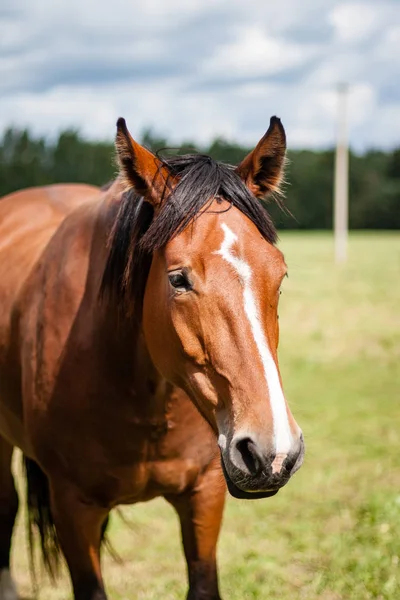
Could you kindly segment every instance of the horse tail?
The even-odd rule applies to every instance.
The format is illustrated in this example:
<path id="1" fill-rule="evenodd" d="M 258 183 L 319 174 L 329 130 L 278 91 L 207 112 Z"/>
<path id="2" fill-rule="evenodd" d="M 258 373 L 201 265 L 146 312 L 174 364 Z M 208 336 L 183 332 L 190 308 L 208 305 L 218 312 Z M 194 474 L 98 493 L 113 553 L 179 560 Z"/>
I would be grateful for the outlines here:
<path id="1" fill-rule="evenodd" d="M 34 544 L 37 534 L 39 537 L 44 566 L 54 582 L 58 575 L 61 551 L 51 509 L 49 482 L 47 476 L 36 462 L 28 457 L 24 456 L 23 461 L 27 485 L 27 508 L 28 532 L 30 556 L 30 565 L 33 579 L 36 583 L 35 572 L 35 559 Z"/>

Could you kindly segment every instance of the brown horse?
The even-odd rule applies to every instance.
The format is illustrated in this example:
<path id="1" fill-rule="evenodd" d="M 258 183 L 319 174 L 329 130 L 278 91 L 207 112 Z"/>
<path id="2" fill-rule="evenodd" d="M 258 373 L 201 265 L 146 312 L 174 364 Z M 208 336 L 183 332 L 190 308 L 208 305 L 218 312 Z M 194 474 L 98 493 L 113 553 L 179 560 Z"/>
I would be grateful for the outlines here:
<path id="1" fill-rule="evenodd" d="M 118 120 L 116 145 L 121 174 L 106 192 L 84 185 L 59 185 L 16 192 L 0 201 L 0 600 L 17 597 L 8 568 L 11 538 L 18 502 L 10 467 L 13 447 L 19 447 L 25 455 L 31 525 L 40 531 L 45 559 L 50 567 L 59 545 L 67 561 L 76 600 L 100 600 L 106 598 L 100 565 L 100 548 L 109 513 L 115 506 L 163 496 L 178 510 L 189 578 L 189 600 L 219 600 L 216 561 L 216 546 L 224 504 L 225 480 L 231 494 L 242 499 L 273 496 L 302 464 L 304 449 L 302 435 L 284 399 L 277 360 L 279 288 L 287 269 L 282 254 L 275 246 L 276 232 L 266 211 L 257 198 L 279 189 L 287 144 L 281 121 L 273 116 L 268 132 L 236 169 L 200 155 L 160 159 L 131 139 L 123 119 Z"/>

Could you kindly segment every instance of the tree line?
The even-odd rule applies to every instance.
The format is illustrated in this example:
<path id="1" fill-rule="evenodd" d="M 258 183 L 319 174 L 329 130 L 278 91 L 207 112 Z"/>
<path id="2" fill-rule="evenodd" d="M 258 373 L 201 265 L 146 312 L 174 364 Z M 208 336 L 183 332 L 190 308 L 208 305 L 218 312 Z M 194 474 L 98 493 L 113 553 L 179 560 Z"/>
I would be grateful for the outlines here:
<path id="1" fill-rule="evenodd" d="M 56 139 L 50 140 L 34 135 L 27 130 L 7 128 L 0 139 L 0 196 L 27 187 L 62 182 L 83 182 L 101 186 L 115 177 L 116 172 L 113 143 L 87 140 L 75 130 L 62 131 Z M 400 229 L 400 147 L 391 151 L 370 150 L 361 155 L 350 152 L 349 209 L 350 227 L 354 229 Z M 271 202 L 269 209 L 278 227 L 282 229 L 332 229 L 332 202 L 334 155 L 333 148 L 321 151 L 301 150 L 289 150 L 285 190 L 287 215 Z M 203 152 L 218 160 L 235 165 L 248 153 L 250 149 L 217 137 L 208 147 L 199 148 L 189 142 L 182 145 L 178 152 Z M 168 140 L 155 135 L 150 129 L 143 133 L 141 142 L 154 151 L 171 148 Z"/>

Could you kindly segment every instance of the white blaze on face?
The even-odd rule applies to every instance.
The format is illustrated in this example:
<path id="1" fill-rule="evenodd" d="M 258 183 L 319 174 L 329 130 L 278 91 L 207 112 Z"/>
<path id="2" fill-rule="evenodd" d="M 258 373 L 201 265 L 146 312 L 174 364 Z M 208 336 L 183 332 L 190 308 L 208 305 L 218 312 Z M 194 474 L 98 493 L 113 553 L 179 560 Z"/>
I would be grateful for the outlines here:
<path id="1" fill-rule="evenodd" d="M 265 378 L 268 388 L 272 415 L 276 457 L 272 465 L 273 473 L 281 470 L 282 464 L 292 445 L 292 438 L 287 413 L 285 401 L 276 365 L 271 353 L 260 319 L 260 315 L 251 285 L 252 281 L 252 272 L 250 266 L 243 260 L 232 254 L 232 248 L 237 239 L 237 235 L 223 222 L 222 227 L 224 234 L 224 239 L 220 249 L 217 253 L 225 259 L 234 269 L 239 276 L 243 287 L 243 294 L 244 310 L 250 324 L 252 334 L 263 365 Z"/>

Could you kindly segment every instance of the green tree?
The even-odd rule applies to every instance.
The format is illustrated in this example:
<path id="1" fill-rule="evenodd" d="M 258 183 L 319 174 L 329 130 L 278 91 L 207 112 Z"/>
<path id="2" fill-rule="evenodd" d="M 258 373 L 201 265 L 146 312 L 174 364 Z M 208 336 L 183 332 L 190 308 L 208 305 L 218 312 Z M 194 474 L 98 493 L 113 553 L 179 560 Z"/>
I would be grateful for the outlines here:
<path id="1" fill-rule="evenodd" d="M 34 136 L 27 130 L 7 128 L 0 139 L 0 196 L 18 189 L 58 182 L 83 182 L 101 186 L 114 178 L 117 172 L 114 158 L 114 148 L 112 143 L 85 140 L 77 130 L 65 130 L 54 140 Z M 332 227 L 333 207 L 333 179 L 334 151 L 329 150 L 315 152 L 308 150 L 290 151 L 285 185 L 287 213 L 283 212 L 272 200 L 268 204 L 268 208 L 279 229 L 328 229 Z M 358 155 L 350 152 L 349 207 L 350 227 L 355 228 L 381 228 L 400 229 L 400 147 L 391 152 L 371 151 Z M 238 164 L 250 150 L 218 136 L 208 147 L 198 149 L 192 141 L 185 141 L 179 149 L 174 149 L 165 137 L 158 135 L 150 128 L 142 133 L 142 143 L 153 151 L 161 151 L 167 154 L 200 152 L 208 154 L 217 160 L 230 164 Z"/>

